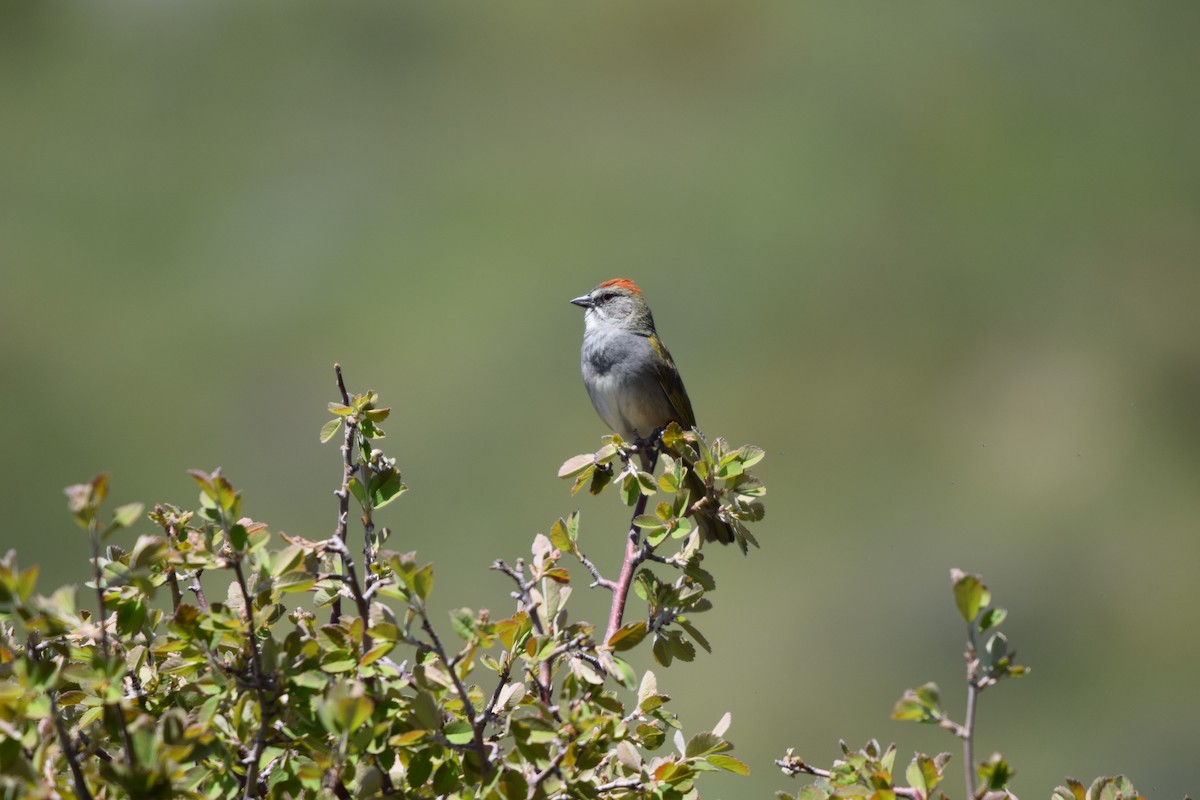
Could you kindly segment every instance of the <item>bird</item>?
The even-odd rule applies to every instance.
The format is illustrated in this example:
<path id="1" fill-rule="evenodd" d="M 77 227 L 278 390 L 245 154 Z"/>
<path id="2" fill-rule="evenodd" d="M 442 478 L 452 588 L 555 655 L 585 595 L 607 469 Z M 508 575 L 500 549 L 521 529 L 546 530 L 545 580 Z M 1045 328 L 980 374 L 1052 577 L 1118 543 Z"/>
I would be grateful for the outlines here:
<path id="1" fill-rule="evenodd" d="M 586 390 L 597 413 L 609 428 L 629 443 L 646 444 L 669 423 L 676 422 L 685 430 L 696 428 L 696 419 L 691 402 L 673 358 L 657 333 L 651 311 L 640 288 L 630 278 L 618 278 L 601 283 L 586 294 L 569 301 L 585 309 L 585 327 L 581 351 L 581 370 Z M 728 523 L 709 513 L 700 512 L 694 516 L 706 540 L 729 544 L 735 540 L 734 532 Z M 707 492 L 703 481 L 690 470 L 686 482 L 692 504 L 704 498 Z"/>

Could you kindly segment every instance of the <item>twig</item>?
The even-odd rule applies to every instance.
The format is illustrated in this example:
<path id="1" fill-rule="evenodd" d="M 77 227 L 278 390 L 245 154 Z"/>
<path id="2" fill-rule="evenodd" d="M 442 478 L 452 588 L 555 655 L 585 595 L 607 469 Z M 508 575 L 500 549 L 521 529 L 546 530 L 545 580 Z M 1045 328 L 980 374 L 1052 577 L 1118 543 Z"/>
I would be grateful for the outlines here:
<path id="1" fill-rule="evenodd" d="M 491 568 L 508 575 L 515 583 L 518 589 L 513 595 L 520 604 L 519 609 L 529 612 L 531 623 L 539 636 L 546 636 L 549 619 L 544 626 L 530 592 L 534 584 L 534 579 L 526 581 L 524 577 L 524 559 L 518 559 L 516 568 L 511 567 L 502 560 L 494 561 Z M 539 690 L 539 697 L 548 706 L 552 705 L 553 679 L 552 657 L 538 663 L 538 672 L 536 676 L 531 673 L 531 677 Z M 554 712 L 556 719 L 558 712 Z"/>
<path id="2" fill-rule="evenodd" d="M 201 609 L 205 611 L 209 610 L 208 603 L 200 580 L 203 570 L 197 570 L 194 574 L 188 589 L 193 592 Z"/>
<path id="3" fill-rule="evenodd" d="M 542 784 L 553 774 L 557 771 L 562 762 L 569 753 L 569 747 L 563 747 L 555 757 L 551 761 L 546 768 L 535 775 L 533 781 L 529 783 L 528 793 L 527 796 L 528 800 L 535 800 Z"/>
<path id="4" fill-rule="evenodd" d="M 374 530 L 374 525 L 372 515 L 372 509 L 369 505 L 364 508 L 362 519 L 364 530 L 364 543 L 363 547 L 365 580 L 369 584 L 373 584 L 371 566 L 374 562 L 374 552 L 371 546 L 371 536 Z M 340 365 L 335 362 L 335 371 L 338 389 L 344 405 L 351 406 L 351 400 L 345 385 Z M 348 482 L 347 475 L 353 474 L 346 469 L 352 469 L 347 444 L 350 438 L 345 438 L 342 449 L 343 454 L 344 480 L 343 492 Z M 346 542 L 346 532 L 344 515 L 348 515 L 348 498 L 347 505 L 342 509 L 339 518 L 339 523 L 342 532 L 341 541 Z M 364 480 L 362 485 L 367 486 L 368 481 Z M 359 427 L 355 424 L 355 430 Z M 346 433 L 349 434 L 349 426 Z"/>
<path id="5" fill-rule="evenodd" d="M 333 794 L 341 800 L 352 800 L 352 796 L 343 782 L 340 776 L 340 771 L 336 770 L 328 776 L 327 784 Z"/>
<path id="6" fill-rule="evenodd" d="M 112 756 L 103 748 L 98 746 L 93 746 L 92 742 L 84 731 L 80 730 L 78 735 L 85 747 L 91 748 L 91 750 L 98 758 L 110 764 L 113 760 Z"/>
<path id="7" fill-rule="evenodd" d="M 177 612 L 182 602 L 182 595 L 174 566 L 167 568 L 166 572 L 171 593 L 172 603 L 172 610 Z M 166 531 L 172 544 L 178 544 L 178 533 L 174 518 L 167 519 Z M 165 511 L 161 504 L 155 506 L 155 511 L 161 520 L 165 516 Z"/>
<path id="8" fill-rule="evenodd" d="M 346 542 L 349 507 L 349 485 L 354 476 L 355 469 L 352 453 L 352 446 L 358 432 L 358 423 L 347 418 L 341 451 L 343 462 L 343 477 L 341 486 L 334 494 L 339 500 L 339 511 L 334 535 L 344 546 Z M 350 399 L 345 387 L 340 364 L 336 362 L 334 366 L 339 391 L 346 406 L 350 406 Z M 331 623 L 335 623 L 339 620 L 341 613 L 340 597 L 335 597 L 331 606 Z M 343 554 L 343 572 L 345 572 L 346 556 Z M 363 624 L 367 623 L 366 617 Z"/>
<path id="9" fill-rule="evenodd" d="M 57 701 L 57 691 L 53 688 L 47 691 L 50 703 L 50 708 L 59 740 L 60 746 L 71 770 L 73 780 L 77 794 L 81 800 L 92 800 L 93 796 L 90 792 L 85 779 L 74 747 L 71 741 Z M 36 637 L 35 633 L 28 643 L 28 648 L 31 658 L 39 659 Z"/>
<path id="10" fill-rule="evenodd" d="M 615 591 L 617 587 L 617 583 L 609 579 L 604 578 L 594 563 L 584 555 L 581 551 L 577 551 L 576 555 L 580 562 L 590 573 L 593 577 L 593 581 L 592 586 L 599 586 L 610 590 Z"/>
<path id="11" fill-rule="evenodd" d="M 967 701 L 962 735 L 966 777 L 967 799 L 971 800 L 976 797 L 976 788 L 973 741 L 976 707 L 979 690 L 976 684 L 974 673 L 977 662 L 973 660 L 968 664 Z"/>
<path id="12" fill-rule="evenodd" d="M 495 689 L 482 714 L 482 725 L 486 726 L 495 715 L 495 706 L 501 692 L 508 682 L 511 674 L 512 663 L 511 658 L 506 657 Z"/>
<path id="13" fill-rule="evenodd" d="M 328 541 L 326 548 L 341 555 L 344 573 L 343 581 L 348 585 L 354 598 L 356 606 L 363 623 L 362 652 L 364 656 L 370 649 L 372 645 L 372 639 L 368 632 L 370 623 L 369 614 L 369 606 L 361 588 L 353 562 L 344 540 L 335 538 Z"/>
<path id="14" fill-rule="evenodd" d="M 255 695 L 260 709 L 260 723 L 253 750 L 247 758 L 244 798 L 248 800 L 258 794 L 258 779 L 260 762 L 266 746 L 270 720 L 263 669 L 257 644 L 253 618 L 253 606 L 239 558 L 234 559 L 232 563 L 236 579 L 241 591 L 244 605 L 243 611 L 247 626 L 247 640 L 249 644 Z"/>
<path id="15" fill-rule="evenodd" d="M 614 781 L 594 787 L 596 791 L 601 793 L 626 789 L 635 789 L 643 786 L 644 780 L 640 778 L 633 778 Z"/>
<path id="16" fill-rule="evenodd" d="M 824 779 L 829 779 L 831 775 L 830 771 L 810 765 L 795 757 L 776 759 L 774 763 L 788 776 L 793 777 L 799 774 L 805 774 Z M 923 795 L 915 789 L 911 787 L 893 786 L 892 791 L 898 797 L 902 797 L 908 800 L 923 800 Z"/>
<path id="17" fill-rule="evenodd" d="M 98 525 L 94 520 L 90 524 L 89 529 L 93 552 L 94 577 L 98 603 L 98 620 L 100 631 L 101 652 L 106 660 L 110 658 L 106 624 L 106 609 L 104 593 L 104 584 L 100 562 L 100 549 Z"/>
<path id="18" fill-rule="evenodd" d="M 422 626 L 428 635 L 432 643 L 434 651 L 447 667 L 457 692 L 462 701 L 467 720 L 473 731 L 473 743 L 481 762 L 481 773 L 486 774 L 491 771 L 491 765 L 487 755 L 487 747 L 483 738 L 483 726 L 481 722 L 482 718 L 477 718 L 473 704 L 462 681 L 457 672 L 450 664 L 445 648 L 430 622 L 423 607 L 420 611 L 422 622 Z"/>
<path id="19" fill-rule="evenodd" d="M 80 766 L 74 747 L 71 742 L 56 699 L 56 692 L 52 690 L 48 692 L 52 714 L 62 750 L 70 768 L 77 795 L 82 800 L 92 800 L 93 796 L 90 792 Z"/>
<path id="20" fill-rule="evenodd" d="M 100 561 L 100 537 L 98 523 L 93 519 L 89 526 L 89 530 L 93 552 L 94 576 L 98 602 L 98 621 L 100 632 L 101 651 L 106 663 L 111 657 L 107 631 L 107 614 L 104 594 L 105 588 Z M 105 714 L 114 717 L 122 737 L 125 761 L 128 766 L 133 767 L 135 757 L 131 739 L 123 712 L 119 706 L 115 707 L 107 703 L 103 706 Z"/>

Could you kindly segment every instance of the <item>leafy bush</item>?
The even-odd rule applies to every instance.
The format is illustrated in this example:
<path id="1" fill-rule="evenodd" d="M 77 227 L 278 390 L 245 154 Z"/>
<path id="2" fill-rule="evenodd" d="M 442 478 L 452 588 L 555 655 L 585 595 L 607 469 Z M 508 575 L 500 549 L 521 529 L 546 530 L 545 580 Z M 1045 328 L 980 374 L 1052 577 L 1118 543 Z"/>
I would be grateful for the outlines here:
<path id="1" fill-rule="evenodd" d="M 606 579 L 583 551 L 578 514 L 559 519 L 533 542 L 530 557 L 491 565 L 512 582 L 513 611 L 502 619 L 464 607 L 432 620 L 427 605 L 435 584 L 434 565 L 386 548 L 390 530 L 377 525 L 376 514 L 406 491 L 395 461 L 378 448 L 389 413 L 373 392 L 349 396 L 337 367 L 339 394 L 320 438 L 328 442 L 342 430 L 338 526 L 319 542 L 278 534 L 241 514 L 242 495 L 219 470 L 189 473 L 201 491 L 195 510 L 159 503 L 146 516 L 161 532 L 139 534 L 130 547 L 107 542 L 113 535 L 144 523 L 142 504 L 126 504 L 103 516 L 110 483 L 104 474 L 66 490 L 70 510 L 91 544 L 95 611 L 79 604 L 74 586 L 36 595 L 37 566 L 21 570 L 13 551 L 0 560 L 0 789 L 5 797 L 455 797 L 535 800 L 577 798 L 695 798 L 705 772 L 748 773 L 749 767 L 730 753 L 728 714 L 711 729 L 685 733 L 653 671 L 637 672 L 624 655 L 647 642 L 658 666 L 691 660 L 710 643 L 696 626 L 696 615 L 710 608 L 715 581 L 705 566 L 698 516 L 709 515 L 728 523 L 742 552 L 757 544 L 748 526 L 762 518 L 764 485 L 751 473 L 764 451 L 750 446 L 734 449 L 672 424 L 652 443 L 629 443 L 608 435 L 599 451 L 570 458 L 558 474 L 597 495 L 611 486 L 633 511 L 620 575 Z M 1005 619 L 979 576 L 951 573 L 955 600 L 969 630 L 966 654 L 967 712 L 962 724 L 948 718 L 933 683 L 904 692 L 892 716 L 938 725 L 963 740 L 965 763 L 974 766 L 975 697 L 1002 679 L 1027 674 L 998 627 Z M 786 773 L 815 778 L 794 796 L 800 800 L 851 798 L 924 800 L 939 791 L 950 755 L 915 755 L 898 786 L 893 773 L 896 748 L 872 741 L 856 752 L 847 747 L 829 769 L 813 767 L 791 752 L 775 763 Z M 967 798 L 1010 799 L 1011 766 L 997 753 L 968 771 Z M 568 617 L 567 601 L 581 580 L 613 595 L 606 627 Z M 1124 776 L 1058 787 L 1055 800 L 1134 800 L 1139 796 Z M 360 562 L 349 546 L 352 506 L 363 535 Z M 635 619 L 625 622 L 625 604 L 631 589 L 644 603 Z"/>
<path id="2" fill-rule="evenodd" d="M 138 535 L 131 548 L 105 541 L 143 519 L 141 504 L 121 505 L 107 520 L 100 510 L 110 491 L 106 475 L 66 490 L 71 511 L 92 542 L 96 613 L 81 607 L 71 586 L 46 597 L 34 594 L 37 567 L 19 570 L 14 552 L 0 562 L 0 725 L 0 779 L 6 796 L 261 797 L 375 796 L 524 798 L 625 796 L 675 798 L 697 797 L 696 779 L 708 771 L 748 772 L 724 736 L 729 720 L 685 737 L 653 672 L 638 674 L 622 655 L 645 642 L 664 667 L 710 647 L 694 617 L 710 607 L 714 580 L 705 567 L 696 515 L 718 515 L 732 526 L 742 547 L 755 541 L 746 525 L 761 518 L 763 486 L 749 470 L 763 455 L 756 447 L 733 449 L 672 424 L 660 437 L 661 475 L 654 477 L 650 450 L 607 436 L 599 452 L 571 459 L 560 473 L 595 494 L 612 485 L 634 512 L 621 576 L 607 580 L 583 552 L 578 515 L 560 519 L 533 541 L 531 557 L 492 565 L 512 581 L 515 607 L 504 619 L 461 607 L 446 620 L 431 619 L 426 607 L 435 583 L 434 566 L 386 548 L 389 530 L 376 524 L 376 514 L 406 491 L 395 461 L 378 448 L 389 413 L 373 392 L 350 397 L 337 370 L 341 401 L 330 405 L 334 417 L 320 432 L 326 442 L 343 429 L 339 523 L 322 542 L 277 534 L 241 514 L 242 495 L 220 471 L 189 473 L 201 491 L 197 510 L 161 503 L 147 514 L 162 532 Z M 614 594 L 608 630 L 567 617 L 574 563 L 594 586 Z M 631 587 L 645 603 L 645 616 L 624 623 L 624 602 Z M 348 544 L 352 504 L 364 534 L 361 562 Z M 689 471 L 702 478 L 707 495 L 693 498 L 683 485 Z M 154 604 L 164 586 L 170 606 Z M 663 498 L 647 515 L 647 498 Z M 448 621 L 453 639 L 438 632 Z"/>

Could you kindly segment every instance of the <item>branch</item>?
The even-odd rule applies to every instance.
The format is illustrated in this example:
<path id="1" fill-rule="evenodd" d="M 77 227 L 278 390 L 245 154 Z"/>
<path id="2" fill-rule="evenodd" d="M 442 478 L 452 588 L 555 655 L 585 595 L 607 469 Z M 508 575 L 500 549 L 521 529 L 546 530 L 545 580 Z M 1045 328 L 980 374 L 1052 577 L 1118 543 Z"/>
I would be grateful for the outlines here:
<path id="1" fill-rule="evenodd" d="M 595 791 L 602 793 L 627 789 L 634 789 L 642 787 L 646 781 L 640 778 L 625 779 L 618 780 L 596 786 Z"/>
<path id="2" fill-rule="evenodd" d="M 964 722 L 960 735 L 963 740 L 963 747 L 966 777 L 967 799 L 971 800 L 976 797 L 976 779 L 974 762 L 973 741 L 977 699 L 980 688 L 977 684 L 975 675 L 978 662 L 974 657 L 973 651 L 969 650 L 967 654 L 968 659 L 967 672 L 967 702 Z"/>
<path id="3" fill-rule="evenodd" d="M 51 689 L 47 692 L 50 703 L 50 708 L 61 748 L 70 768 L 77 795 L 82 800 L 93 800 L 82 771 L 77 754 L 71 741 L 57 701 L 57 690 Z M 38 659 L 38 651 L 35 638 L 30 638 L 27 648 L 31 658 Z"/>
<path id="4" fill-rule="evenodd" d="M 575 554 L 580 562 L 592 575 L 594 580 L 592 584 L 593 587 L 598 586 L 614 591 L 617 589 L 617 583 L 609 579 L 604 578 L 595 564 L 580 551 Z"/>
<path id="5" fill-rule="evenodd" d="M 100 536 L 98 523 L 94 519 L 88 524 L 93 553 L 94 577 L 98 602 L 98 623 L 100 630 L 101 651 L 106 663 L 111 657 L 107 631 L 107 618 L 104 583 L 100 561 Z M 115 707 L 105 702 L 103 713 L 114 717 L 122 737 L 125 761 L 128 766 L 132 767 L 134 763 L 134 754 L 132 742 L 123 712 L 119 705 Z"/>
<path id="6" fill-rule="evenodd" d="M 247 639 L 250 648 L 251 666 L 254 679 L 254 689 L 260 710 L 260 724 L 256 736 L 254 748 L 246 760 L 247 765 L 244 798 L 248 800 L 257 794 L 258 786 L 259 765 L 266 746 L 270 721 L 261 660 L 256 639 L 253 617 L 253 606 L 239 558 L 233 559 L 233 567 L 236 579 L 241 591 L 244 605 L 243 611 L 247 626 Z"/>
<path id="7" fill-rule="evenodd" d="M 539 636 L 546 636 L 547 628 L 542 622 L 530 592 L 534 584 L 534 579 L 526 581 L 524 577 L 524 559 L 518 559 L 516 568 L 511 567 L 502 560 L 497 559 L 490 567 L 509 576 L 517 586 L 517 591 L 512 595 L 520 604 L 518 610 L 526 610 L 529 614 L 531 623 Z M 552 705 L 552 659 L 548 658 L 539 663 L 537 676 L 530 675 L 538 690 L 539 697 L 548 706 Z M 556 719 L 558 712 L 554 712 Z"/>
<path id="8" fill-rule="evenodd" d="M 182 596 L 175 568 L 171 565 L 166 572 L 171 593 L 173 612 L 177 612 L 182 600 Z M 173 518 L 167 520 L 166 531 L 172 545 L 178 545 L 178 531 Z M 160 504 L 155 506 L 155 512 L 161 518 L 166 518 L 164 507 Z"/>
<path id="9" fill-rule="evenodd" d="M 799 774 L 805 774 L 824 779 L 829 779 L 831 775 L 830 771 L 815 767 L 794 756 L 790 756 L 783 759 L 776 759 L 774 763 L 789 777 L 793 777 Z M 892 791 L 898 797 L 902 797 L 908 800 L 924 800 L 924 796 L 917 790 L 911 787 L 893 786 Z"/>
<path id="10" fill-rule="evenodd" d="M 200 580 L 203 570 L 197 570 L 193 575 L 191 582 L 188 588 L 195 596 L 198 604 L 201 609 L 207 612 L 209 609 L 208 603 L 202 586 Z"/>
<path id="11" fill-rule="evenodd" d="M 445 649 L 434 628 L 430 623 L 424 608 L 420 608 L 422 626 L 430 638 L 434 651 L 447 667 L 454 684 L 456 691 L 461 699 L 468 722 L 472 728 L 474 739 L 473 743 L 481 762 L 481 773 L 486 774 L 491 771 L 491 765 L 487 755 L 487 749 L 483 737 L 483 729 L 482 718 L 477 718 L 473 704 L 455 668 L 451 665 Z"/>
<path id="12" fill-rule="evenodd" d="M 564 747 L 560 751 L 551 761 L 544 770 L 538 773 L 530 783 L 527 796 L 528 800 L 535 800 L 541 786 L 559 767 L 569 752 L 569 747 Z"/>
<path id="13" fill-rule="evenodd" d="M 110 656 L 106 625 L 106 609 L 104 593 L 104 584 L 100 562 L 100 549 L 98 525 L 94 520 L 90 523 L 89 530 L 93 553 L 94 577 L 98 603 L 98 621 L 100 632 L 101 651 L 107 661 Z"/>
<path id="14" fill-rule="evenodd" d="M 334 493 L 339 500 L 339 511 L 334 535 L 344 546 L 347 538 L 347 525 L 349 509 L 349 483 L 353 478 L 355 470 L 352 454 L 352 445 L 358 432 L 358 424 L 347 418 L 341 451 L 343 460 L 343 475 L 341 487 Z M 339 391 L 346 406 L 350 406 L 350 399 L 345 387 L 340 364 L 336 362 L 334 366 Z M 335 597 L 331 607 L 331 623 L 336 623 L 341 616 L 341 606 L 340 597 Z M 345 572 L 346 556 L 343 554 L 343 572 Z M 364 625 L 368 622 L 364 616 Z"/>
<path id="15" fill-rule="evenodd" d="M 613 589 L 613 597 L 605 639 L 606 643 L 621 627 L 626 602 L 637 568 L 646 558 L 649 551 L 640 546 L 640 530 L 633 521 L 645 512 L 648 496 L 641 493 L 631 517 L 630 527 L 627 538 L 625 556 L 619 577 Z M 652 472 L 657 460 L 657 450 L 650 450 L 648 456 L 643 450 L 643 459 L 647 472 Z"/>
<path id="16" fill-rule="evenodd" d="M 327 541 L 327 549 L 337 553 L 341 556 L 344 573 L 343 582 L 348 585 L 354 598 L 356 606 L 363 623 L 362 652 L 364 656 L 370 649 L 372 645 L 372 639 L 368 632 L 370 623 L 369 616 L 369 606 L 361 588 L 353 562 L 348 549 L 343 539 L 335 538 Z"/>
<path id="17" fill-rule="evenodd" d="M 481 719 L 481 725 L 486 726 L 495 715 L 495 706 L 501 692 L 508 682 L 511 674 L 512 662 L 511 658 L 506 658 L 500 674 L 498 682 L 494 691 L 490 699 L 484 709 Z"/>

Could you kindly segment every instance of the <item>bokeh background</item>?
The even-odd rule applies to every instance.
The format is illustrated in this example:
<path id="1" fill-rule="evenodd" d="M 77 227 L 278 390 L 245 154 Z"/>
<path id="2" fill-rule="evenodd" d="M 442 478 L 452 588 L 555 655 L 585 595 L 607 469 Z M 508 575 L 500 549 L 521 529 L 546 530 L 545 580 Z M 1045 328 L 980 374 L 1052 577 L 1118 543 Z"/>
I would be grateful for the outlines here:
<path id="1" fill-rule="evenodd" d="M 0 9 L 0 356 L 2 545 L 43 566 L 42 588 L 86 579 L 86 544 L 66 514 L 61 487 L 107 469 L 118 501 L 196 503 L 185 469 L 221 467 L 247 493 L 246 512 L 284 531 L 318 539 L 333 530 L 339 454 L 316 440 L 340 359 L 352 389 L 376 388 L 394 408 L 389 443 L 413 488 L 385 514 L 400 547 L 437 561 L 441 603 L 506 609 L 508 586 L 487 564 L 516 556 L 559 515 L 580 508 L 586 547 L 606 570 L 616 570 L 626 512 L 614 497 L 570 497 L 555 468 L 604 434 L 577 376 L 581 313 L 565 301 L 607 278 L 630 275 L 643 284 L 707 433 L 765 446 L 769 504 L 756 553 L 715 552 L 716 608 L 700 621 L 717 650 L 659 675 L 690 732 L 733 712 L 732 738 L 753 776 L 709 781 L 706 797 L 764 797 L 794 785 L 771 765 L 788 745 L 813 763 L 830 763 L 838 741 L 898 740 L 902 752 L 952 750 L 951 794 L 961 796 L 960 750 L 944 733 L 887 718 L 902 689 L 934 678 L 961 715 L 961 629 L 949 595 L 948 568 L 981 571 L 1010 615 L 1006 628 L 1033 675 L 982 696 L 978 752 L 1008 755 L 1021 796 L 1044 797 L 1061 777 L 1127 772 L 1151 798 L 1196 794 L 1200 735 L 1196 578 L 1200 513 L 1200 113 L 1197 3 L 813 4 L 774 3 L 380 4 L 181 2 L 6 3 Z M 577 590 L 576 613 L 596 613 L 601 599 Z"/>

